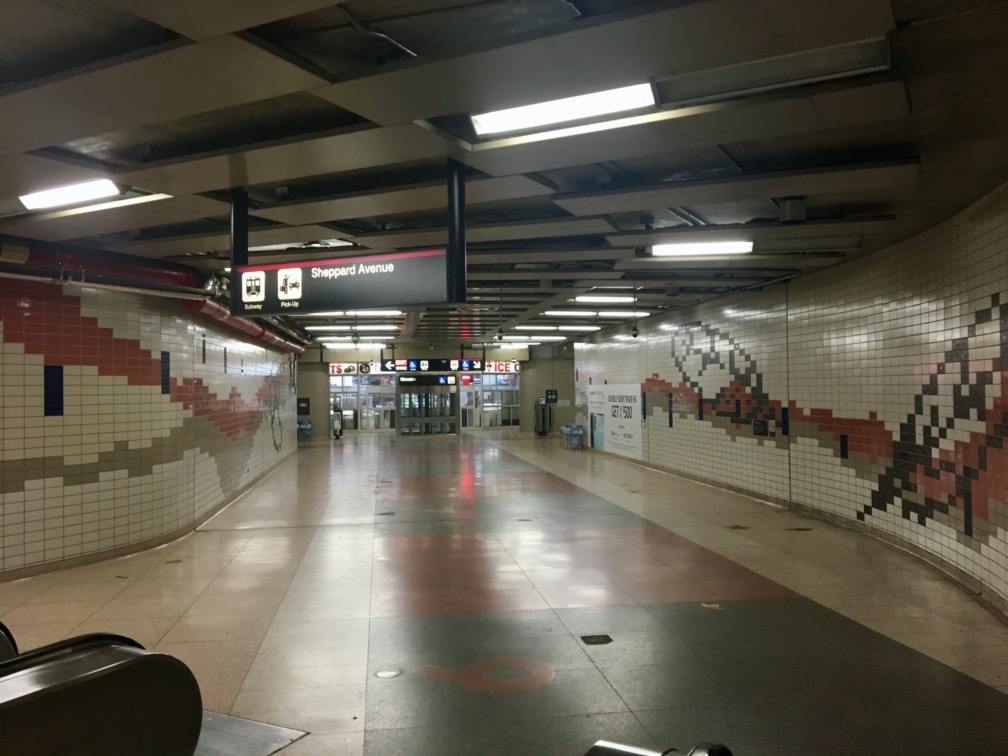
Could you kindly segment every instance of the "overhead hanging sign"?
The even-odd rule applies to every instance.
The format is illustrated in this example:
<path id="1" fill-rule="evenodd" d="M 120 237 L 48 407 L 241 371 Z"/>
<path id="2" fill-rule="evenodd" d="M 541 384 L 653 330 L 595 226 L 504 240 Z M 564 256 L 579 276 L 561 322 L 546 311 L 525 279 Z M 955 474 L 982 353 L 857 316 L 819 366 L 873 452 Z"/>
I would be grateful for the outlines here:
<path id="1" fill-rule="evenodd" d="M 232 303 L 232 312 L 237 315 L 263 315 L 308 314 L 336 309 L 363 309 L 388 306 L 403 306 L 448 303 L 448 255 L 445 248 L 421 251 L 262 265 L 238 266 L 233 274 L 239 276 L 237 301 Z"/>

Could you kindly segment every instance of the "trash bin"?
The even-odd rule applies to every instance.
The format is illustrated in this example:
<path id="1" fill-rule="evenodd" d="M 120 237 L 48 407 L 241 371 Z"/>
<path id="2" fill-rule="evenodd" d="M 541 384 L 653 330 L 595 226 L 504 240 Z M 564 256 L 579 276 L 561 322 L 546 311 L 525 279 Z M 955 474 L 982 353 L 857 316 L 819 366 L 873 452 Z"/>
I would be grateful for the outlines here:
<path id="1" fill-rule="evenodd" d="M 582 448 L 583 438 L 583 430 L 581 426 L 574 424 L 564 424 L 561 429 L 562 439 L 562 448 L 576 450 Z"/>
<path id="2" fill-rule="evenodd" d="M 298 439 L 310 439 L 312 435 L 312 424 L 310 420 L 297 420 L 297 433 Z"/>
<path id="3" fill-rule="evenodd" d="M 537 435 L 541 436 L 545 436 L 551 431 L 551 406 L 546 402 L 545 397 L 538 397 L 535 407 L 535 430 Z"/>

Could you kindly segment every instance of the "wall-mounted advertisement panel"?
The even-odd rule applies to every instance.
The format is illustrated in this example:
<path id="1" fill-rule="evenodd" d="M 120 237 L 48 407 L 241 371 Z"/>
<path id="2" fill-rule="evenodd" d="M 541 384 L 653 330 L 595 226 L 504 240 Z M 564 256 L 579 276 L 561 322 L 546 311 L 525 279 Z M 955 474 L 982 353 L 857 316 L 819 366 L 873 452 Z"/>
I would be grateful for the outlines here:
<path id="1" fill-rule="evenodd" d="M 237 301 L 232 303 L 232 311 L 237 315 L 259 316 L 264 315 L 307 314 L 336 310 L 431 304 L 442 304 L 449 301 L 447 277 L 448 257 L 445 248 L 421 251 L 308 261 L 295 261 L 265 265 L 239 266 L 233 274 L 239 276 Z"/>
<path id="2" fill-rule="evenodd" d="M 641 389 L 640 384 L 607 384 L 602 386 L 594 386 L 588 389 L 588 404 L 591 428 L 591 446 L 618 455 L 638 460 L 643 459 Z"/>

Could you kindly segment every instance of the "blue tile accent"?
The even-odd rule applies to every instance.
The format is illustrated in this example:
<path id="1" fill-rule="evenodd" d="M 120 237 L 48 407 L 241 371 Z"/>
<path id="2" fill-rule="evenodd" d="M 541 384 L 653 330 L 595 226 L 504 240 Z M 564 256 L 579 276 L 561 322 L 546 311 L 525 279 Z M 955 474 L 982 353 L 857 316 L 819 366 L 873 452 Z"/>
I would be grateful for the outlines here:
<path id="1" fill-rule="evenodd" d="M 702 421 L 704 417 L 703 394 L 702 389 L 698 389 L 698 419 Z"/>
<path id="2" fill-rule="evenodd" d="M 667 394 L 668 408 L 668 427 L 672 428 L 674 415 L 673 414 L 673 397 L 672 393 Z"/>
<path id="3" fill-rule="evenodd" d="M 849 459 L 849 450 L 848 435 L 844 434 L 841 434 L 840 439 L 840 455 L 842 459 Z"/>
<path id="4" fill-rule="evenodd" d="M 161 393 L 166 395 L 170 393 L 170 353 L 166 351 L 162 351 L 160 361 Z"/>
<path id="5" fill-rule="evenodd" d="M 64 369 L 62 365 L 45 365 L 44 370 L 44 416 L 64 416 Z"/>
<path id="6" fill-rule="evenodd" d="M 966 491 L 962 494 L 964 514 L 964 534 L 970 537 L 974 536 L 973 525 L 972 496 L 972 491 Z"/>
<path id="7" fill-rule="evenodd" d="M 741 419 L 741 400 L 737 399 L 735 401 L 734 419 L 737 421 Z"/>
<path id="8" fill-rule="evenodd" d="M 780 423 L 781 434 L 785 436 L 789 435 L 789 408 L 783 407 L 781 411 L 781 425 Z"/>

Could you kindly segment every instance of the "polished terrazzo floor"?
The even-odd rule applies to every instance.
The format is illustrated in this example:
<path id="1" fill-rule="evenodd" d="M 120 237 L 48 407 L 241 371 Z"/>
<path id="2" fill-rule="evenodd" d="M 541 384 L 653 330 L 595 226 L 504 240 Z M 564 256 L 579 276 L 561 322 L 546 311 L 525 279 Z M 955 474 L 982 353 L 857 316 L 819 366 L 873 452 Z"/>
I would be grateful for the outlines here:
<path id="1" fill-rule="evenodd" d="M 0 584 L 0 614 L 24 649 L 91 630 L 122 633 L 184 660 L 198 676 L 206 709 L 310 732 L 283 754 L 581 754 L 599 737 L 685 751 L 699 740 L 723 740 L 739 754 L 1008 753 L 1008 627 L 928 566 L 874 540 L 742 497 L 604 456 L 561 449 L 558 441 L 501 433 L 471 433 L 456 439 L 398 439 L 384 434 L 360 434 L 307 446 L 193 535 L 143 554 Z"/>

